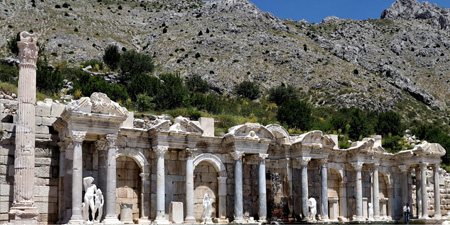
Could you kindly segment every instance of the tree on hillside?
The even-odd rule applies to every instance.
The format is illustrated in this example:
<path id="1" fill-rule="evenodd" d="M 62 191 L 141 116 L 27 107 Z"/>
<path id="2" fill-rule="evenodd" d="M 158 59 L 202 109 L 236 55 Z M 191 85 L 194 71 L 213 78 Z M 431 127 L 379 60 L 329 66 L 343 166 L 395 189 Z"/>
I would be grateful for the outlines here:
<path id="1" fill-rule="evenodd" d="M 209 86 L 207 82 L 202 79 L 199 75 L 194 75 L 192 76 L 187 78 L 186 81 L 186 86 L 190 92 L 197 92 L 204 93 L 208 92 L 209 88 Z"/>
<path id="2" fill-rule="evenodd" d="M 389 111 L 384 113 L 380 113 L 378 117 L 377 125 L 375 128 L 376 133 L 379 134 L 383 135 L 383 137 L 388 137 L 389 135 L 394 136 L 402 135 L 404 126 L 403 126 L 401 118 L 398 114 L 392 111 Z"/>
<path id="3" fill-rule="evenodd" d="M 120 54 L 116 45 L 109 45 L 105 50 L 105 52 L 103 56 L 103 60 L 108 67 L 112 70 L 116 70 L 119 64 L 120 58 Z"/>
<path id="4" fill-rule="evenodd" d="M 280 85 L 280 86 L 272 88 L 269 91 L 269 95 L 268 100 L 278 105 L 280 105 L 285 102 L 292 100 L 294 100 L 298 98 L 298 94 L 294 87 L 290 85 L 287 86 L 287 87 L 283 84 Z"/>
<path id="5" fill-rule="evenodd" d="M 359 140 L 360 137 L 365 137 L 369 135 L 368 123 L 367 123 L 365 114 L 358 108 L 354 109 L 351 109 L 350 114 L 351 117 L 349 125 L 350 125 L 348 133 L 350 138 L 354 140 Z"/>
<path id="6" fill-rule="evenodd" d="M 20 42 L 20 33 L 18 33 L 10 39 L 7 43 L 7 46 L 11 53 L 15 56 L 17 56 L 19 53 L 19 49 L 17 43 L 19 40 Z"/>
<path id="7" fill-rule="evenodd" d="M 152 60 L 150 56 L 136 52 L 135 50 L 130 50 L 132 51 L 127 51 L 121 55 L 120 59 L 119 66 L 122 72 L 121 74 L 121 78 L 122 82 L 127 83 L 130 81 L 133 76 L 139 74 L 143 73 L 152 72 L 154 68 L 154 65 Z"/>
<path id="8" fill-rule="evenodd" d="M 278 121 L 281 123 L 293 128 L 298 128 L 302 130 L 302 131 L 306 131 L 310 129 L 312 124 L 311 107 L 305 102 L 295 99 L 296 100 L 291 100 L 284 103 L 278 108 L 277 117 Z"/>
<path id="9" fill-rule="evenodd" d="M 160 80 L 156 77 L 145 74 L 138 74 L 132 77 L 131 82 L 127 85 L 127 91 L 129 95 L 132 100 L 136 100 L 138 95 L 140 94 L 144 94 L 150 96 L 150 97 L 154 97 L 158 91 L 158 89 L 160 85 Z"/>
<path id="10" fill-rule="evenodd" d="M 179 75 L 175 75 L 168 73 L 159 75 L 160 80 L 162 81 L 157 93 L 155 97 L 155 102 L 158 109 L 172 109 L 183 106 L 183 101 L 185 96 L 187 96 L 187 91 L 184 85 L 183 80 Z"/>
<path id="11" fill-rule="evenodd" d="M 254 82 L 247 81 L 243 81 L 243 82 L 235 86 L 234 90 L 236 95 L 237 95 L 242 98 L 247 98 L 251 100 L 255 100 L 255 99 L 259 98 L 260 94 L 260 89 L 258 84 Z"/>

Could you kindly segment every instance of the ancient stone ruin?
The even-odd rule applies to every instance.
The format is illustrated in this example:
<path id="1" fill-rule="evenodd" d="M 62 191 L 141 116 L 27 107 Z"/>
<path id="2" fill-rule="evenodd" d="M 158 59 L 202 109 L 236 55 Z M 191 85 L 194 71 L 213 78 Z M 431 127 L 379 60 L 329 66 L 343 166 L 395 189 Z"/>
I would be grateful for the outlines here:
<path id="1" fill-rule="evenodd" d="M 333 221 L 350 222 L 354 221 L 389 222 L 402 219 L 402 208 L 406 202 L 412 206 L 412 217 L 421 222 L 442 223 L 450 210 L 450 176 L 440 168 L 440 159 L 446 152 L 439 144 L 423 142 L 412 149 L 390 154 L 383 149 L 380 136 L 373 136 L 354 143 L 347 149 L 339 149 L 337 135 L 325 135 L 320 131 L 313 131 L 300 135 L 291 135 L 282 126 L 274 124 L 265 126 L 257 123 L 248 123 L 230 128 L 227 134 L 219 137 L 214 135 L 214 119 L 201 117 L 197 122 L 180 116 L 173 121 L 164 116 L 136 120 L 133 114 L 101 93 L 96 93 L 65 105 L 51 100 L 35 103 L 34 79 L 37 50 L 35 45 L 37 36 L 22 33 L 18 100 L 0 99 L 1 136 L 0 149 L 0 223 L 23 224 L 114 224 L 137 223 L 141 224 L 200 223 L 261 223 L 273 221 L 294 222 Z"/>

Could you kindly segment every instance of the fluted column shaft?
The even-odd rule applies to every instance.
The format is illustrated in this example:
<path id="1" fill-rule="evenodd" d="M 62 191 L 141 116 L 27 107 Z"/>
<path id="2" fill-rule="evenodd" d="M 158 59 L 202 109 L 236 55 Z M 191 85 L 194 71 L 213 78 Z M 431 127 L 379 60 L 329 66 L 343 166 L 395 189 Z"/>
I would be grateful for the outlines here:
<path id="1" fill-rule="evenodd" d="M 74 148 L 73 153 L 72 176 L 72 215 L 69 223 L 79 223 L 83 221 L 82 208 L 82 199 L 83 185 L 82 183 L 83 179 L 82 175 L 83 175 L 82 145 L 83 141 L 87 133 L 83 131 L 71 131 L 71 140 L 72 138 Z"/>
<path id="2" fill-rule="evenodd" d="M 119 222 L 116 212 L 116 187 L 117 189 L 116 180 L 116 155 L 117 149 L 116 145 L 117 139 L 117 134 L 106 134 L 107 152 L 107 172 L 106 177 L 107 175 L 106 194 L 106 215 L 104 221 L 105 224 L 114 224 Z"/>
<path id="3" fill-rule="evenodd" d="M 193 223 L 195 222 L 194 213 L 194 172 L 193 155 L 193 151 L 196 149 L 186 149 L 186 215 L 185 222 L 188 223 Z"/>
<path id="4" fill-rule="evenodd" d="M 379 181 L 378 166 L 379 165 L 375 164 L 373 170 L 373 189 L 374 187 L 373 194 L 373 201 L 374 217 L 376 220 L 380 219 L 380 210 L 379 187 Z"/>
<path id="5" fill-rule="evenodd" d="M 229 154 L 233 155 L 232 156 L 234 160 L 235 164 L 234 170 L 235 190 L 235 221 L 233 222 L 240 223 L 244 222 L 243 217 L 243 192 L 242 187 L 243 189 L 242 162 L 242 158 L 244 154 L 243 152 L 236 151 Z"/>
<path id="6" fill-rule="evenodd" d="M 363 220 L 363 211 L 362 192 L 362 176 L 361 172 L 363 165 L 363 163 L 361 162 L 356 162 L 358 163 L 354 163 L 351 165 L 355 168 L 356 176 L 356 188 L 355 192 L 356 202 L 356 220 L 359 221 Z"/>
<path id="7" fill-rule="evenodd" d="M 34 201 L 35 151 L 35 115 L 36 93 L 36 63 L 38 56 L 38 49 L 36 45 L 38 35 L 23 32 L 19 34 L 22 40 L 18 42 L 20 64 L 19 65 L 18 100 L 17 120 L 16 127 L 14 162 L 14 183 L 13 206 L 9 214 L 13 215 L 12 221 L 19 223 L 37 224 L 38 210 L 35 205 Z"/>
<path id="8" fill-rule="evenodd" d="M 218 207 L 219 213 L 219 220 L 222 221 L 227 221 L 226 218 L 226 202 L 227 190 L 226 183 L 227 177 L 218 177 L 218 187 L 219 203 Z"/>
<path id="9" fill-rule="evenodd" d="M 301 200 L 302 206 L 303 220 L 309 220 L 308 200 L 308 177 L 307 166 L 309 162 L 311 159 L 311 157 L 302 157 L 298 159 L 300 161 L 301 165 L 301 195 L 302 193 Z"/>
<path id="10" fill-rule="evenodd" d="M 435 213 L 434 218 L 439 219 L 441 218 L 441 213 L 440 196 L 440 189 L 439 191 L 440 177 L 439 170 L 440 166 L 438 165 L 434 165 L 434 203 Z"/>
<path id="11" fill-rule="evenodd" d="M 416 167 L 415 169 L 416 177 L 416 207 L 417 213 L 416 213 L 417 218 L 422 218 L 422 196 L 421 191 L 422 193 L 421 182 L 421 178 L 420 167 Z"/>
<path id="12" fill-rule="evenodd" d="M 327 160 L 323 160 L 325 159 L 321 160 L 320 159 L 319 163 L 321 170 L 321 216 L 323 220 L 327 220 L 329 219 L 328 212 L 328 196 L 327 169 Z"/>
<path id="13" fill-rule="evenodd" d="M 267 214 L 266 185 L 266 169 L 265 160 L 268 156 L 268 154 L 261 154 L 260 152 L 259 157 L 259 180 L 258 184 L 259 190 L 259 222 L 265 222 L 267 218 Z"/>
<path id="14" fill-rule="evenodd" d="M 141 218 L 138 220 L 143 221 L 148 221 L 149 217 L 150 207 L 150 177 L 149 179 L 150 174 L 148 173 L 140 173 L 142 184 L 141 204 Z"/>
<path id="15" fill-rule="evenodd" d="M 165 217 L 165 164 L 164 166 L 165 160 L 164 161 L 165 154 L 168 150 L 168 146 L 157 146 L 152 149 L 156 152 L 157 158 L 157 169 L 156 190 L 157 193 L 156 198 L 156 208 L 157 212 L 155 222 L 158 223 L 168 223 L 167 219 Z"/>
<path id="16" fill-rule="evenodd" d="M 428 218 L 428 197 L 426 185 L 427 185 L 426 172 L 427 168 L 427 164 L 423 163 L 420 164 L 421 178 L 421 183 L 422 201 L 422 218 Z"/>

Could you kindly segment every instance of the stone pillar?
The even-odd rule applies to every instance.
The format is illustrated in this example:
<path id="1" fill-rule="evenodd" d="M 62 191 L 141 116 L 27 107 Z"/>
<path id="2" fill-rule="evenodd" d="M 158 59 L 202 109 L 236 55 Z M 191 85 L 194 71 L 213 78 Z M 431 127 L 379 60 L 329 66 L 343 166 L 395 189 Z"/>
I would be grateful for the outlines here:
<path id="1" fill-rule="evenodd" d="M 295 218 L 295 210 L 293 202 L 294 202 L 293 191 L 292 175 L 293 171 L 292 166 L 292 161 L 289 159 L 291 158 L 286 158 L 286 170 L 288 186 L 288 202 L 289 214 L 289 218 Z"/>
<path id="2" fill-rule="evenodd" d="M 73 142 L 69 139 L 65 141 L 66 146 L 65 149 L 65 162 L 64 160 L 65 165 L 64 186 L 64 201 L 65 213 L 63 223 L 68 223 L 72 215 L 72 186 L 73 164 L 73 153 L 74 147 Z"/>
<path id="3" fill-rule="evenodd" d="M 416 213 L 417 218 L 422 218 L 422 196 L 421 191 L 422 193 L 421 184 L 421 178 L 420 167 L 416 167 L 415 169 L 416 177 L 416 207 L 417 213 Z"/>
<path id="4" fill-rule="evenodd" d="M 347 218 L 348 217 L 347 196 L 347 183 L 343 181 L 339 183 L 339 208 L 340 216 Z"/>
<path id="5" fill-rule="evenodd" d="M 140 173 L 142 184 L 142 188 L 141 186 L 142 191 L 141 196 L 141 216 L 138 221 L 139 224 L 150 224 L 149 216 L 150 208 L 150 174 L 148 173 Z"/>
<path id="6" fill-rule="evenodd" d="M 307 166 L 309 162 L 311 159 L 311 157 L 302 157 L 298 159 L 300 161 L 301 165 L 301 195 L 302 193 L 301 199 L 302 207 L 303 219 L 304 221 L 309 220 L 309 216 L 308 199 L 308 179 Z"/>
<path id="7" fill-rule="evenodd" d="M 83 187 L 83 169 L 82 148 L 82 144 L 84 139 L 86 135 L 86 131 L 71 131 L 71 138 L 73 142 L 74 147 L 73 154 L 72 177 L 72 215 L 69 223 L 74 224 L 81 224 L 84 222 L 82 212 L 82 203 L 83 195 L 82 197 Z"/>
<path id="8" fill-rule="evenodd" d="M 226 217 L 226 206 L 227 186 L 226 181 L 227 177 L 218 177 L 218 187 L 219 203 L 218 208 L 219 216 L 218 223 L 228 223 L 228 219 Z"/>
<path id="9" fill-rule="evenodd" d="M 234 172 L 235 188 L 235 214 L 234 223 L 243 223 L 245 222 L 243 218 L 243 178 L 242 171 L 243 173 L 242 162 L 242 158 L 244 155 L 244 153 L 239 151 L 235 151 L 230 153 L 233 158 L 235 162 Z"/>
<path id="10" fill-rule="evenodd" d="M 187 148 L 186 151 L 186 214 L 185 223 L 195 223 L 196 221 L 194 215 L 194 171 L 193 156 L 193 152 L 197 149 L 193 149 Z"/>
<path id="11" fill-rule="evenodd" d="M 156 190 L 157 194 L 156 195 L 156 208 L 157 212 L 156 217 L 154 222 L 157 224 L 168 224 L 170 223 L 165 216 L 165 164 L 164 166 L 165 161 L 164 160 L 165 154 L 168 150 L 168 146 L 157 146 L 152 149 L 156 152 L 157 158 L 157 163 Z"/>
<path id="12" fill-rule="evenodd" d="M 362 176 L 361 171 L 363 166 L 363 162 L 355 162 L 357 163 L 352 163 L 352 165 L 355 169 L 356 175 L 356 185 L 355 189 L 356 205 L 356 220 L 358 221 L 362 221 L 363 219 L 363 208 L 362 189 Z"/>
<path id="13" fill-rule="evenodd" d="M 441 213 L 440 196 L 440 192 L 439 188 L 440 180 L 439 181 L 440 176 L 439 169 L 440 169 L 440 165 L 436 164 L 434 166 L 434 203 L 435 213 L 434 218 L 436 219 L 440 219 L 441 217 Z"/>
<path id="14" fill-rule="evenodd" d="M 106 134 L 107 150 L 107 164 L 106 182 L 107 180 L 106 187 L 106 215 L 104 221 L 105 224 L 115 224 L 120 223 L 117 216 L 116 209 L 116 187 L 117 189 L 116 180 L 116 157 L 117 149 L 116 145 L 117 139 L 117 134 Z"/>
<path id="15" fill-rule="evenodd" d="M 422 219 L 428 219 L 428 196 L 426 186 L 427 188 L 427 180 L 426 175 L 427 165 L 426 163 L 422 163 L 418 165 L 420 165 L 421 177 L 421 185 L 422 203 Z"/>
<path id="16" fill-rule="evenodd" d="M 60 152 L 59 159 L 59 173 L 58 194 L 58 220 L 57 224 L 60 224 L 64 222 L 65 215 L 64 211 L 65 211 L 64 190 L 64 184 L 65 166 L 66 164 L 64 163 L 65 159 L 65 152 L 66 146 L 65 142 L 59 142 L 58 144 Z"/>
<path id="17" fill-rule="evenodd" d="M 378 170 L 379 165 L 377 164 L 375 164 L 373 168 L 373 201 L 374 219 L 376 220 L 380 220 L 380 208 L 379 189 L 379 177 Z"/>
<path id="18" fill-rule="evenodd" d="M 322 219 L 324 220 L 328 220 L 329 219 L 328 212 L 328 196 L 327 169 L 327 159 L 321 159 L 319 162 L 319 163 L 321 170 L 321 208 L 320 210 Z"/>
<path id="19" fill-rule="evenodd" d="M 10 213 L 12 217 L 11 220 L 14 224 L 37 224 L 37 217 L 39 213 L 34 201 L 35 151 L 35 115 L 36 93 L 36 63 L 38 56 L 38 47 L 36 46 L 38 35 L 25 32 L 20 32 L 21 41 L 18 42 L 20 64 L 19 65 L 18 100 L 17 118 L 15 139 L 14 180 L 14 185 L 13 204 Z"/>
<path id="20" fill-rule="evenodd" d="M 259 153 L 259 177 L 258 175 L 259 180 L 258 184 L 259 190 L 259 221 L 260 223 L 265 222 L 267 222 L 267 202 L 266 197 L 267 199 L 266 192 L 266 171 L 265 160 L 268 156 L 268 154 L 265 154 Z"/>
<path id="21" fill-rule="evenodd" d="M 107 175 L 106 177 L 107 171 L 107 144 L 106 140 L 103 138 L 95 142 L 95 146 L 98 152 L 98 173 L 99 175 L 97 181 L 97 187 L 103 192 L 101 193 L 106 193 L 107 179 Z M 106 214 L 104 213 L 100 219 L 101 222 L 105 218 Z M 105 203 L 103 207 L 103 212 L 104 212 L 106 212 L 105 207 Z"/>

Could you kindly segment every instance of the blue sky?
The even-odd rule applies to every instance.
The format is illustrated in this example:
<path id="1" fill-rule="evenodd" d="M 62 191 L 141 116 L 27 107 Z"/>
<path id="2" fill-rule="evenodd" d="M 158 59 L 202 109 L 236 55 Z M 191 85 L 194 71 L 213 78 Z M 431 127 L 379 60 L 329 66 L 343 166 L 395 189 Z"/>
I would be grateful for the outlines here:
<path id="1" fill-rule="evenodd" d="M 390 7 L 390 5 L 396 0 L 249 0 L 264 11 L 270 12 L 276 16 L 283 19 L 289 18 L 298 21 L 304 19 L 311 23 L 320 23 L 322 19 L 328 16 L 336 16 L 342 18 L 346 18 L 364 20 L 370 18 L 374 19 L 379 18 L 383 10 Z M 442 7 L 450 8 L 450 0 L 429 0 L 427 1 L 433 4 L 435 3 Z M 421 2 L 424 0 L 418 0 Z"/>

